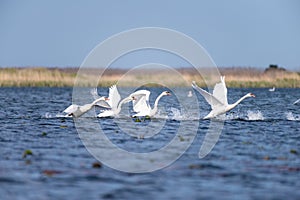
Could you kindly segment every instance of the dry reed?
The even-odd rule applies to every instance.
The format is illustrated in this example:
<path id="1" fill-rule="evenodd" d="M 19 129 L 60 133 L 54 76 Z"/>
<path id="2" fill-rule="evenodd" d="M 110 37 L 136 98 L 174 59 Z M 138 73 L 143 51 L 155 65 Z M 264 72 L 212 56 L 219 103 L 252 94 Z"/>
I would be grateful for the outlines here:
<path id="1" fill-rule="evenodd" d="M 76 78 L 78 68 L 46 68 L 40 67 L 38 68 L 0 68 L 0 87 L 72 87 Z M 123 76 L 126 72 L 126 70 L 114 69 L 107 70 L 98 82 L 98 86 L 109 86 L 117 82 L 122 83 L 121 86 L 140 86 L 140 84 L 147 83 L 151 86 L 159 86 L 155 83 L 162 83 L 162 85 L 175 86 L 189 86 L 194 79 L 200 86 L 206 86 L 201 76 L 192 68 L 176 69 L 180 74 L 170 74 L 169 72 L 156 70 L 154 71 L 146 70 L 128 74 L 127 76 Z M 220 73 L 226 76 L 226 83 L 228 87 L 279 87 L 300 88 L 300 73 L 278 70 L 274 70 L 265 72 L 254 68 L 221 68 Z M 96 80 L 97 82 L 99 78 L 95 70 L 87 70 L 78 77 L 81 81 L 76 85 L 81 86 L 91 86 L 91 80 Z"/>

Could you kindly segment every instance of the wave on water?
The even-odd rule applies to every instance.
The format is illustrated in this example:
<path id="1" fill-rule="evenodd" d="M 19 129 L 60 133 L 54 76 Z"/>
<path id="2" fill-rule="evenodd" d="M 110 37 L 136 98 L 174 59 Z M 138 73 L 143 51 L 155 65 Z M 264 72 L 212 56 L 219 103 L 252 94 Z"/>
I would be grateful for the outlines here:
<path id="1" fill-rule="evenodd" d="M 300 121 L 300 116 L 299 115 L 295 115 L 291 112 L 286 112 L 286 116 L 287 120 L 294 121 Z"/>

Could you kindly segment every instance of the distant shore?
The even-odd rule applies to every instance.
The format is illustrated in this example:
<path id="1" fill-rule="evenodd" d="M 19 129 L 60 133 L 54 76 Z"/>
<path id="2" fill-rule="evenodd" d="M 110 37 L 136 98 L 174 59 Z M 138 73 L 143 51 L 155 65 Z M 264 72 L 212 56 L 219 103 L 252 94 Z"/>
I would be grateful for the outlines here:
<path id="1" fill-rule="evenodd" d="M 77 74 L 79 68 L 57 68 L 35 67 L 26 67 L 22 68 L 0 68 L 0 87 L 73 87 Z M 300 88 L 300 72 L 292 72 L 272 67 L 265 70 L 255 68 L 235 67 L 229 67 L 225 68 L 219 68 L 221 75 L 226 75 L 226 83 L 228 87 L 244 88 L 248 87 L 257 88 L 277 87 L 278 88 Z M 157 70 L 151 71 L 149 69 L 139 73 L 129 74 L 122 82 L 122 86 L 140 86 L 139 84 L 141 80 L 148 80 L 153 83 L 165 80 L 170 86 L 179 87 L 184 86 L 178 79 L 167 72 Z M 127 71 L 124 69 L 109 69 L 104 72 L 97 86 L 109 86 L 117 82 Z M 198 74 L 194 68 L 181 68 L 176 69 L 186 82 L 196 81 L 202 87 L 206 85 L 203 80 Z M 85 81 L 80 82 L 79 86 L 91 86 L 89 80 L 98 80 L 99 77 L 96 76 L 95 69 L 90 69 L 85 72 L 80 78 Z"/>

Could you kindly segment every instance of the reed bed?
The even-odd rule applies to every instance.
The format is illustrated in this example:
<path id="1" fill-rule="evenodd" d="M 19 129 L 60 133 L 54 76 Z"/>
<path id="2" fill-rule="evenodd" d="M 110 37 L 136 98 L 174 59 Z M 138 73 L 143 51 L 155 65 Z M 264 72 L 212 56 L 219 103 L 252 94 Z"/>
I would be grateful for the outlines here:
<path id="1" fill-rule="evenodd" d="M 200 86 L 205 87 L 206 85 L 202 77 L 192 68 L 185 68 L 177 69 L 177 74 L 162 70 L 145 70 L 129 73 L 125 70 L 116 69 L 112 69 L 105 71 L 101 78 L 97 75 L 99 71 L 94 69 L 88 69 L 78 75 L 77 74 L 78 68 L 49 68 L 40 67 L 36 68 L 0 68 L 0 87 L 73 87 L 75 83 L 77 86 L 94 86 L 95 80 L 98 86 L 104 86 L 106 87 L 118 82 L 122 86 L 130 86 L 134 87 L 146 84 L 149 86 L 156 86 L 167 85 L 173 87 L 179 87 L 190 86 L 191 81 L 196 81 Z M 220 68 L 220 74 L 226 76 L 226 83 L 228 87 L 255 87 L 300 88 L 300 73 L 281 70 L 273 70 L 265 71 L 254 68 Z M 74 82 L 77 76 L 77 82 Z M 127 76 L 123 76 L 126 72 Z"/>

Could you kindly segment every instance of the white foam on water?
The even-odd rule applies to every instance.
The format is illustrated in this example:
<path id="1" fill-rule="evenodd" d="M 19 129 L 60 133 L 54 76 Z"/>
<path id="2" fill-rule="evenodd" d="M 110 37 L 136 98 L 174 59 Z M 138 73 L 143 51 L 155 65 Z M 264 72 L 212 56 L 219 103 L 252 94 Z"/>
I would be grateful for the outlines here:
<path id="1" fill-rule="evenodd" d="M 257 110 L 259 111 L 254 111 L 248 110 L 247 113 L 247 120 L 264 120 L 264 117 L 261 111 Z"/>
<path id="2" fill-rule="evenodd" d="M 183 117 L 179 109 L 175 108 L 171 107 L 173 108 L 170 108 L 171 113 L 170 118 L 170 119 L 177 120 L 182 120 L 183 118 Z"/>
<path id="3" fill-rule="evenodd" d="M 239 113 L 228 113 L 230 114 L 226 114 L 226 116 L 224 120 L 229 120 L 240 119 L 240 117 Z"/>
<path id="4" fill-rule="evenodd" d="M 55 117 L 64 118 L 72 118 L 72 116 L 69 116 L 65 114 L 56 114 Z"/>
<path id="5" fill-rule="evenodd" d="M 291 112 L 287 112 L 285 113 L 286 115 L 286 119 L 292 121 L 300 121 L 300 116 L 296 116 Z"/>
<path id="6" fill-rule="evenodd" d="M 199 117 L 196 117 L 191 114 L 189 115 L 182 114 L 182 112 L 178 109 L 173 107 L 169 109 L 171 110 L 170 111 L 171 113 L 168 118 L 174 120 L 179 120 L 177 121 L 186 120 L 199 120 Z"/>
<path id="7" fill-rule="evenodd" d="M 44 118 L 50 119 L 53 118 L 68 118 L 73 116 L 67 116 L 66 114 L 62 113 L 55 114 L 47 112 L 44 114 Z"/>
<path id="8" fill-rule="evenodd" d="M 46 113 L 45 113 L 44 117 L 47 118 L 54 118 L 57 117 L 52 114 L 48 112 Z"/>

